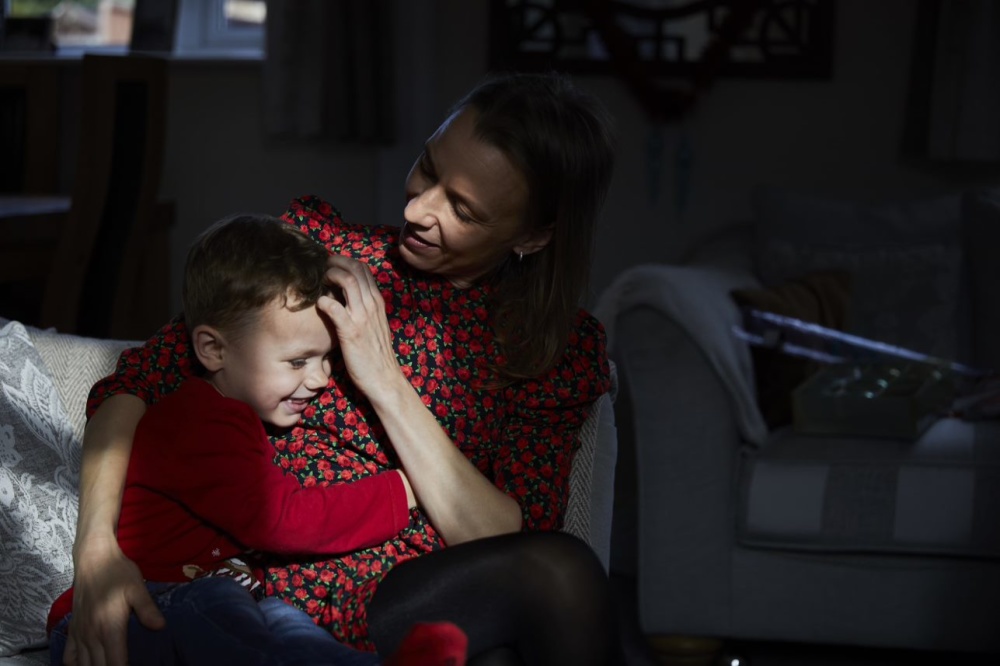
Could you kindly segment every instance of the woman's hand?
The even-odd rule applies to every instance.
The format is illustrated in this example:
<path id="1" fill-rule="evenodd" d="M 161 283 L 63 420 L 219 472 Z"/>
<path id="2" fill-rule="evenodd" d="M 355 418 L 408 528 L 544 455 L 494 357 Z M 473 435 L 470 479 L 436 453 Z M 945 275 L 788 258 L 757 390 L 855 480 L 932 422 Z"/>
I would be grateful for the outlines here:
<path id="1" fill-rule="evenodd" d="M 384 300 L 368 266 L 356 260 L 335 255 L 328 259 L 327 281 L 338 289 L 343 299 L 339 300 L 326 296 L 320 298 L 318 305 L 331 319 L 335 327 L 346 367 L 353 383 L 371 400 L 383 395 L 391 389 L 398 389 L 405 381 L 396 358 L 385 310 Z"/>
<path id="2" fill-rule="evenodd" d="M 134 610 L 143 624 L 152 629 L 163 627 L 164 620 L 149 595 L 137 566 L 125 557 L 118 545 L 115 533 L 135 428 L 146 409 L 144 401 L 132 395 L 120 394 L 108 398 L 90 418 L 84 436 L 79 486 L 80 496 L 77 530 L 73 549 L 74 571 L 74 599 L 64 663 L 85 666 L 123 665 L 127 663 L 126 636 L 129 613 Z"/>
<path id="3" fill-rule="evenodd" d="M 127 627 L 130 613 L 134 611 L 142 624 L 153 631 L 165 627 L 165 620 L 150 596 L 137 566 L 122 553 L 117 542 L 92 543 L 80 549 L 75 567 L 73 607 L 63 664 L 83 666 L 123 666 L 128 663 L 127 650 Z"/>
<path id="4" fill-rule="evenodd" d="M 381 293 L 368 267 L 358 261 L 340 256 L 331 256 L 328 262 L 327 280 L 341 290 L 342 301 L 325 296 L 317 303 L 333 322 L 350 379 L 365 395 L 377 413 L 402 466 L 417 501 L 446 542 L 453 545 L 464 541 L 520 530 L 522 513 L 516 501 L 502 492 L 474 467 L 453 442 L 402 372 L 397 359 Z"/>

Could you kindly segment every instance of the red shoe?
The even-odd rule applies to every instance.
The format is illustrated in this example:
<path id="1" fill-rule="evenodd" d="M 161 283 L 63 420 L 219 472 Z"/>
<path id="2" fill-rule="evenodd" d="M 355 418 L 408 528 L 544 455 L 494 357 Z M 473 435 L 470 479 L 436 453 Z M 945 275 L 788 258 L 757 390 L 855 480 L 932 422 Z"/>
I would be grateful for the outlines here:
<path id="1" fill-rule="evenodd" d="M 455 624 L 448 622 L 416 623 L 403 640 L 396 652 L 384 660 L 384 666 L 462 666 L 466 664 L 468 641 L 466 634 Z"/>

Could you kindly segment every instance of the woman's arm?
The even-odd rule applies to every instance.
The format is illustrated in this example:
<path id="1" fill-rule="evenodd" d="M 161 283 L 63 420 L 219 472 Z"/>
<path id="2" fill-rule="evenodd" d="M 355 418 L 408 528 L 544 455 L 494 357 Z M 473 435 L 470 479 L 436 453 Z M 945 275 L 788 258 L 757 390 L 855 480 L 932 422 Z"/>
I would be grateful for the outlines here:
<path id="1" fill-rule="evenodd" d="M 447 543 L 452 545 L 466 541 L 520 530 L 522 526 L 521 509 L 514 499 L 499 489 L 476 468 L 453 442 L 407 380 L 397 369 L 398 379 L 371 393 L 366 392 L 411 482 L 416 496 L 432 523 Z"/>
<path id="2" fill-rule="evenodd" d="M 65 657 L 66 664 L 127 664 L 126 627 L 130 611 L 134 611 L 144 625 L 152 629 L 161 629 L 165 621 L 148 594 L 138 569 L 119 549 L 115 533 L 135 427 L 147 407 L 142 400 L 132 395 L 118 394 L 105 400 L 92 416 L 85 431 L 80 478 L 80 496 L 77 532 L 73 550 L 74 568 L 74 602 Z"/>
<path id="3" fill-rule="evenodd" d="M 366 396 L 377 413 L 400 460 L 419 503 L 446 542 L 450 544 L 520 530 L 522 524 L 520 507 L 515 500 L 493 485 L 458 449 L 402 373 L 394 352 L 382 297 L 368 268 L 353 260 L 333 255 L 330 259 L 329 279 L 343 291 L 344 304 L 326 296 L 320 300 L 320 306 L 334 322 L 344 359 L 352 381 Z"/>
<path id="4" fill-rule="evenodd" d="M 193 370 L 186 330 L 181 317 L 176 317 L 140 347 L 127 349 L 120 356 L 114 373 L 98 382 L 91 391 L 87 404 L 88 426 L 85 432 L 80 480 L 80 499 L 77 534 L 74 544 L 74 602 L 65 662 L 97 665 L 126 663 L 126 624 L 130 608 L 150 628 L 161 627 L 164 621 L 146 591 L 137 567 L 123 555 L 117 544 L 116 532 L 124 483 L 136 425 L 145 411 L 145 405 L 174 390 Z"/>

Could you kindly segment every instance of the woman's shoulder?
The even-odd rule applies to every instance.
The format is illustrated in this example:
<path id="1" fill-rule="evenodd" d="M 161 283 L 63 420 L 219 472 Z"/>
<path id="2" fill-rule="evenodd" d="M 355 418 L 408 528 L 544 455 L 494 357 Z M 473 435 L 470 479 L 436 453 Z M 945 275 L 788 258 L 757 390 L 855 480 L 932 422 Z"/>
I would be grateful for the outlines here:
<path id="1" fill-rule="evenodd" d="M 608 360 L 605 331 L 602 323 L 587 311 L 580 309 L 577 314 L 568 338 L 564 354 L 551 373 L 551 377 L 558 377 L 564 380 L 570 380 L 576 390 L 594 398 L 610 389 L 610 366 Z"/>
<path id="2" fill-rule="evenodd" d="M 296 226 L 310 237 L 326 246 L 332 252 L 360 258 L 373 255 L 377 257 L 382 256 L 395 246 L 398 230 L 394 226 L 355 224 L 345 222 L 339 210 L 327 200 L 314 195 L 306 195 L 292 200 L 281 217 L 285 221 Z"/>
<path id="3" fill-rule="evenodd" d="M 567 345 L 567 353 L 606 359 L 607 355 L 606 344 L 606 334 L 603 324 L 594 316 L 581 307 L 577 312 L 573 327 L 571 330 Z"/>

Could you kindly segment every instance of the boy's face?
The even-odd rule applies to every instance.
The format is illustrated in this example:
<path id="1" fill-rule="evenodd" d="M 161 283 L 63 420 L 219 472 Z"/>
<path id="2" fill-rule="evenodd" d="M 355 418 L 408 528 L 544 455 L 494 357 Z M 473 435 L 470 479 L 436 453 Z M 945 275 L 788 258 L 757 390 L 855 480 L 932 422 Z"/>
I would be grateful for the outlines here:
<path id="1" fill-rule="evenodd" d="M 293 312 L 276 300 L 263 308 L 257 320 L 241 338 L 224 346 L 223 368 L 213 375 L 212 382 L 225 396 L 246 402 L 254 409 L 263 421 L 285 429 L 295 425 L 311 400 L 328 385 L 330 372 L 329 356 L 334 340 L 332 325 L 314 306 Z"/>

